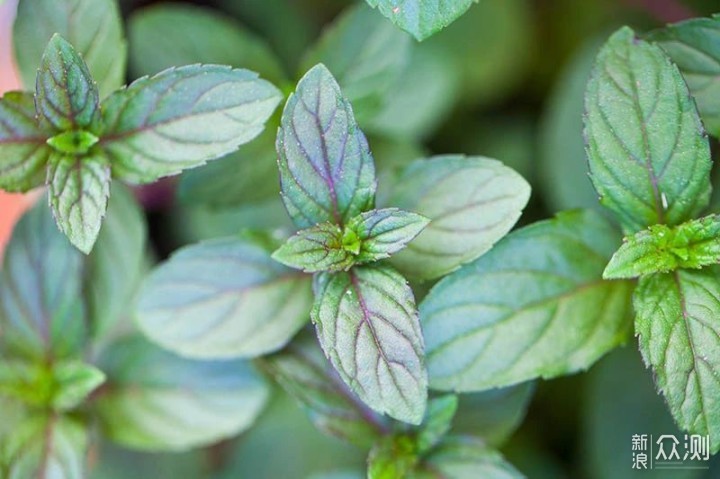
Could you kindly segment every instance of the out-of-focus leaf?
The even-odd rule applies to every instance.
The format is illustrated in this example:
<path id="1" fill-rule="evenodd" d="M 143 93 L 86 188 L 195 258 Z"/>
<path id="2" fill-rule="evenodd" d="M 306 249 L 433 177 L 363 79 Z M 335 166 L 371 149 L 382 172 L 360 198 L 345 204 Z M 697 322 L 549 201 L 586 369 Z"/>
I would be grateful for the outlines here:
<path id="1" fill-rule="evenodd" d="M 439 477 L 447 477 L 455 479 L 473 479 L 477 478 L 490 479 L 521 479 L 525 477 L 505 460 L 499 452 L 489 448 L 481 441 L 471 438 L 449 438 L 427 457 L 423 461 L 413 473 L 408 475 L 408 479 L 430 479 Z"/>
<path id="2" fill-rule="evenodd" d="M 437 0 L 404 0 L 400 2 L 396 0 L 366 0 L 369 5 L 377 9 L 386 17 L 400 28 L 411 34 L 420 41 L 425 39 L 444 28 L 466 12 L 475 0 L 453 0 L 449 1 Z"/>
<path id="3" fill-rule="evenodd" d="M 450 429 L 458 407 L 458 397 L 453 395 L 447 395 L 429 400 L 425 418 L 416 439 L 418 451 L 421 453 L 427 452 L 436 446 L 444 437 Z"/>

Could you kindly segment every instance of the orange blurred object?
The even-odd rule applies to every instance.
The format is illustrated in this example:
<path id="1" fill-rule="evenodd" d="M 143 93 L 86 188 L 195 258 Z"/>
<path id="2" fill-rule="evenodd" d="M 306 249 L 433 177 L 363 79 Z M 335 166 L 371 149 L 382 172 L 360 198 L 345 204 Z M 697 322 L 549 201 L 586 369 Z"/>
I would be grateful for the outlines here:
<path id="1" fill-rule="evenodd" d="M 13 61 L 11 40 L 12 24 L 15 13 L 17 0 L 6 0 L 0 7 L 0 93 L 20 88 L 20 84 Z M 10 236 L 14 225 L 26 209 L 32 205 L 39 195 L 34 193 L 24 195 L 18 194 L 11 194 L 0 191 L 0 255 L 1 255 Z"/>

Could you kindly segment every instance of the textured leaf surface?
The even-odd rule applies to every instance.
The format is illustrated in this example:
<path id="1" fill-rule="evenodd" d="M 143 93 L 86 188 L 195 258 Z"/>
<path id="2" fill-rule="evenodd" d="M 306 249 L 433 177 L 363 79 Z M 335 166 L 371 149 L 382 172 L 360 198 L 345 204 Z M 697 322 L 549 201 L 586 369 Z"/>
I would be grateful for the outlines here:
<path id="1" fill-rule="evenodd" d="M 425 459 L 418 469 L 408 476 L 411 479 L 431 479 L 439 477 L 446 477 L 456 479 L 473 479 L 477 478 L 490 479 L 520 479 L 525 477 L 505 460 L 499 452 L 489 448 L 481 441 L 471 438 L 461 438 L 449 438 Z"/>
<path id="2" fill-rule="evenodd" d="M 296 225 L 301 228 L 306 228 L 322 222 L 331 222 L 340 225 L 360 213 L 372 207 L 376 185 L 374 164 L 365 138 L 354 118 L 352 108 L 347 100 L 343 98 L 340 88 L 330 72 L 322 65 L 317 65 L 299 81 L 296 92 L 290 97 L 285 107 L 277 140 L 281 184 L 283 200 L 290 215 Z"/>
<path id="3" fill-rule="evenodd" d="M 45 182 L 46 171 L 45 167 L 50 149 L 45 143 L 48 133 L 45 129 L 40 127 L 37 121 L 33 95 L 25 92 L 8 92 L 0 100 L 0 188 L 12 192 L 24 192 L 41 185 Z"/>
<path id="4" fill-rule="evenodd" d="M 396 28 L 367 6 L 359 3 L 349 8 L 326 30 L 321 38 L 310 50 L 302 63 L 303 72 L 322 62 L 333 74 L 342 88 L 343 93 L 352 105 L 356 116 L 362 124 L 365 119 L 373 117 L 384 103 L 391 88 L 395 86 L 409 59 L 411 44 L 411 38 Z"/>
<path id="5" fill-rule="evenodd" d="M 720 15 L 712 18 L 697 18 L 674 24 L 653 32 L 646 38 L 659 44 L 667 53 L 682 73 L 694 98 L 705 125 L 709 132 L 715 136 L 720 136 Z"/>
<path id="6" fill-rule="evenodd" d="M 121 184 L 116 183 L 112 185 L 112 194 L 108 202 L 107 214 L 92 252 L 86 261 L 85 292 L 88 304 L 88 315 L 93 335 L 96 339 L 106 333 L 118 320 L 129 316 L 130 309 L 135 291 L 141 278 L 147 235 L 144 215 L 132 192 Z"/>
<path id="7" fill-rule="evenodd" d="M 634 295 L 634 307 L 636 312 L 635 327 L 639 338 L 640 348 L 646 363 L 653 368 L 658 388 L 664 396 L 676 421 L 681 428 L 696 434 L 709 435 L 713 452 L 720 450 L 720 337 L 720 289 L 719 285 L 720 269 L 715 266 L 698 271 L 679 271 L 642 277 Z"/>
<path id="8" fill-rule="evenodd" d="M 71 243 L 84 253 L 89 254 L 95 243 L 106 211 L 108 198 L 110 191 L 110 166 L 105 158 L 101 156 L 81 157 L 52 153 L 49 160 L 48 177 L 48 190 L 52 211 L 60 230 L 67 236 Z"/>
<path id="9" fill-rule="evenodd" d="M 118 342 L 107 351 L 101 361 L 101 368 L 108 374 L 109 392 L 98 398 L 99 411 L 104 429 L 113 440 L 128 447 L 146 450 L 183 450 L 208 444 L 234 435 L 250 427 L 263 407 L 268 396 L 267 387 L 245 361 L 193 361 L 180 358 L 164 351 L 138 337 L 129 337 Z"/>
<path id="10" fill-rule="evenodd" d="M 204 242 L 181 249 L 152 272 L 141 287 L 136 314 L 140 327 L 149 338 L 166 348 L 185 356 L 203 358 L 253 357 L 279 349 L 287 343 L 308 320 L 312 302 L 311 278 L 288 269 L 272 260 L 268 251 L 256 242 L 238 238 L 223 238 Z"/>
<path id="11" fill-rule="evenodd" d="M 472 4 L 475 0 L 366 0 L 370 6 L 377 9 L 399 27 L 411 34 L 418 40 L 423 40 L 447 26 L 464 13 Z"/>
<path id="12" fill-rule="evenodd" d="M 356 263 L 372 262 L 387 258 L 403 249 L 431 222 L 426 218 L 420 215 L 394 208 L 367 211 L 352 219 L 348 224 L 347 229 L 354 232 L 360 242 L 360 246 L 356 259 Z"/>
<path id="13" fill-rule="evenodd" d="M 693 217 L 708 204 L 710 191 L 709 171 L 711 167 L 709 145 L 693 100 L 680 73 L 660 47 L 636 39 L 632 30 L 626 27 L 617 31 L 599 52 L 586 94 L 585 134 L 592 181 L 601 198 L 601 203 L 615 213 L 626 231 L 632 233 L 653 224 L 664 223 L 675 225 Z"/>
<path id="14" fill-rule="evenodd" d="M 229 153 L 258 136 L 281 98 L 280 93 L 276 88 L 249 71 L 214 65 L 191 65 L 167 70 L 152 77 L 141 78 L 126 88 L 111 95 L 103 104 L 104 135 L 100 144 L 110 157 L 114 176 L 135 183 L 149 182 L 163 176 L 174 175 L 187 168 L 195 167 Z"/>
<path id="15" fill-rule="evenodd" d="M 720 263 L 720 217 L 713 215 L 684 223 L 674 228 L 670 228 L 665 225 L 654 225 L 626 239 L 621 247 L 612 257 L 603 274 L 604 278 L 631 278 L 658 272 L 667 273 L 679 268 L 697 269 L 707 265 Z"/>
<path id="16" fill-rule="evenodd" d="M 78 353 L 84 345 L 86 330 L 81 292 L 82 256 L 56 228 L 47 204 L 39 204 L 27 213 L 16 226 L 11 240 L 5 252 L 5 257 L 0 277 L 0 328 L 2 335 L 0 350 L 32 359 L 43 360 L 49 357 L 64 358 Z"/>
<path id="17" fill-rule="evenodd" d="M 630 324 L 628 320 L 631 283 L 602 281 L 602 272 L 617 243 L 617 235 L 609 224 L 599 216 L 588 211 L 561 213 L 554 219 L 537 223 L 511 234 L 486 255 L 439 282 L 420 305 L 420 313 L 427 344 L 427 358 L 431 387 L 442 390 L 475 391 L 510 385 L 538 377 L 548 378 L 585 369 L 609 350 L 626 340 Z"/>
<path id="18" fill-rule="evenodd" d="M 387 414 L 399 420 L 415 424 L 420 423 L 424 414 L 427 396 L 427 376 L 424 363 L 423 341 L 412 291 L 403 277 L 390 267 L 357 267 L 348 272 L 320 276 L 317 281 L 316 296 L 312 317 L 317 329 L 321 346 L 342 378 L 367 405 L 379 412 Z"/>
<path id="19" fill-rule="evenodd" d="M 23 83 L 28 90 L 34 88 L 38 64 L 48 42 L 56 32 L 69 41 L 82 56 L 98 85 L 102 98 L 124 84 L 125 79 L 126 45 L 123 36 L 121 18 L 116 0 L 21 0 L 18 5 L 17 17 L 14 24 L 13 41 L 15 56 Z"/>
<path id="20" fill-rule="evenodd" d="M 0 467 L 8 478 L 81 479 L 85 477 L 85 457 L 88 440 L 85 428 L 71 419 L 53 415 L 46 416 L 41 413 L 30 417 L 17 428 L 0 449 Z"/>
<path id="21" fill-rule="evenodd" d="M 392 205 L 423 215 L 431 220 L 430 224 L 401 252 L 393 258 L 392 263 L 405 274 L 420 279 L 434 279 L 451 272 L 463 264 L 473 260 L 486 252 L 514 226 L 529 198 L 530 188 L 524 179 L 511 169 L 494 160 L 476 157 L 450 156 L 440 156 L 425 160 L 418 160 L 406 169 L 389 201 Z"/>
<path id="22" fill-rule="evenodd" d="M 277 250 L 272 255 L 273 259 L 288 266 L 308 272 L 333 271 L 341 271 L 349 269 L 354 263 L 354 256 L 352 252 L 344 248 L 343 241 L 343 230 L 338 226 L 332 223 L 323 223 L 300 231 L 291 237 Z"/>
<path id="23" fill-rule="evenodd" d="M 370 410 L 354 395 L 342 381 L 317 345 L 315 338 L 303 335 L 279 353 L 261 359 L 261 364 L 284 389 L 304 406 L 316 427 L 324 432 L 365 448 L 369 447 L 389 428 L 381 417 Z"/>
<path id="24" fill-rule="evenodd" d="M 130 70 L 135 76 L 150 75 L 175 66 L 199 63 L 228 65 L 245 68 L 259 73 L 262 77 L 278 84 L 286 80 L 281 66 L 273 53 L 263 39 L 256 36 L 229 17 L 222 15 L 218 11 L 190 4 L 176 3 L 164 3 L 155 5 L 135 11 L 130 18 L 128 26 L 128 34 L 130 42 Z"/>

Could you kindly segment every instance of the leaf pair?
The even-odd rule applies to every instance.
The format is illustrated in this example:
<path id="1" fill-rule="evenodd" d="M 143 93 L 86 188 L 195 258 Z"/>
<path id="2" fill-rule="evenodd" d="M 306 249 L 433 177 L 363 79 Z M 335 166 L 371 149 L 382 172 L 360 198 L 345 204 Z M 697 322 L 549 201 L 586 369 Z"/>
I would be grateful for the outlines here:
<path id="1" fill-rule="evenodd" d="M 48 185 L 50 202 L 59 227 L 76 247 L 87 254 L 94 245 L 106 210 L 111 177 L 134 183 L 145 183 L 197 166 L 230 152 L 257 136 L 281 97 L 277 89 L 251 72 L 210 65 L 197 65 L 167 70 L 151 78 L 141 78 L 126 89 L 116 91 L 100 104 L 98 89 L 85 63 L 68 42 L 56 34 L 47 45 L 37 76 L 34 109 L 31 94 L 11 93 L 0 99 L 0 153 L 3 159 L 0 169 L 0 188 L 10 191 L 26 191 L 43 183 Z"/>
<path id="2" fill-rule="evenodd" d="M 695 216 L 708 205 L 710 192 L 710 151 L 706 135 L 693 99 L 678 68 L 659 46 L 637 39 L 629 28 L 623 28 L 614 34 L 600 51 L 587 89 L 585 131 L 592 180 L 603 204 L 615 213 L 629 237 L 607 266 L 604 275 L 610 278 L 642 277 L 634 293 L 635 327 L 644 359 L 655 371 L 658 386 L 680 427 L 697 434 L 709 434 L 713 451 L 720 450 L 720 405 L 717 401 L 720 357 L 718 299 L 720 292 L 716 267 L 707 267 L 700 271 L 685 271 L 718 263 L 718 221 L 715 215 L 696 220 Z M 717 35 L 712 28 L 703 41 L 711 42 Z M 667 35 L 659 34 L 650 37 L 670 41 Z M 697 57 L 688 56 L 686 64 Z M 697 36 L 693 42 L 703 44 Z"/>

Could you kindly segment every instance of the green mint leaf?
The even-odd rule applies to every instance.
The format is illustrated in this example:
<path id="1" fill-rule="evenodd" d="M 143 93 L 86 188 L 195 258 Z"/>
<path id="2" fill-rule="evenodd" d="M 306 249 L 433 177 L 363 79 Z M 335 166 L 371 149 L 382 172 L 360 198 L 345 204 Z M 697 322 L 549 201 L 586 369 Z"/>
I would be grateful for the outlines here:
<path id="1" fill-rule="evenodd" d="M 716 15 L 712 18 L 698 18 L 676 23 L 650 33 L 646 38 L 660 45 L 679 68 L 685 79 L 708 131 L 716 137 L 720 136 L 720 16 Z"/>
<path id="2" fill-rule="evenodd" d="M 122 29 L 122 23 L 117 0 L 20 0 L 13 31 L 13 44 L 17 63 L 22 81 L 27 89 L 34 87 L 37 69 L 46 46 L 51 37 L 57 33 L 70 42 L 84 59 L 93 77 L 98 82 L 101 98 L 106 96 L 124 84 L 127 51 Z"/>
<path id="3" fill-rule="evenodd" d="M 54 153 L 49 158 L 48 179 L 48 189 L 51 207 L 58 226 L 74 246 L 84 253 L 89 254 L 93 247 L 99 233 L 106 210 L 108 197 L 110 192 L 111 168 L 106 158 L 99 156 L 78 156 Z"/>
<path id="4" fill-rule="evenodd" d="M 151 273 L 141 287 L 136 313 L 140 328 L 151 340 L 168 349 L 184 356 L 213 359 L 257 356 L 280 349 L 307 323 L 312 303 L 311 281 L 309 277 L 288 269 L 273 261 L 268 251 L 257 242 L 238 238 L 225 238 L 207 241 L 181 249 Z"/>
<path id="5" fill-rule="evenodd" d="M 511 229 L 518 219 L 529 198 L 530 188 L 526 181 L 513 170 L 494 160 L 478 157 L 440 156 L 425 160 L 418 160 L 406 169 L 390 199 L 390 203 L 406 210 L 415 212 L 428 218 L 432 221 L 403 251 L 393 257 L 392 264 L 406 275 L 419 279 L 434 279 L 449 273 L 487 252 L 491 247 Z"/>
<path id="6" fill-rule="evenodd" d="M 0 470 L 9 478 L 34 478 L 81 479 L 85 477 L 86 452 L 88 441 L 86 428 L 69 418 L 50 413 L 50 414 L 36 414 L 25 419 L 5 442 L 0 450 Z"/>
<path id="7" fill-rule="evenodd" d="M 70 131 L 77 131 L 94 127 L 99 113 L 99 94 L 95 83 L 84 61 L 69 43 L 56 33 L 48 43 L 42 58 L 36 81 L 36 95 L 35 102 L 40 121 L 61 132 Z M 64 146 L 65 143 L 58 139 L 53 141 Z M 82 132 L 77 134 L 82 137 Z"/>
<path id="8" fill-rule="evenodd" d="M 294 341 L 280 352 L 259 360 L 262 367 L 292 396 L 306 409 L 316 427 L 326 433 L 362 447 L 368 448 L 388 430 L 388 426 L 381 416 L 377 415 L 367 408 L 348 388 L 342 381 L 323 354 L 314 337 L 303 335 Z"/>
<path id="9" fill-rule="evenodd" d="M 356 257 L 355 264 L 377 261 L 389 257 L 405 248 L 431 221 L 420 215 L 395 208 L 386 208 L 366 212 L 350 220 L 346 229 L 355 233 L 358 241 L 358 249 L 355 253 Z"/>
<path id="10" fill-rule="evenodd" d="M 343 230 L 335 224 L 326 222 L 300 231 L 290 238 L 277 250 L 272 254 L 272 258 L 285 265 L 308 272 L 328 271 L 332 272 L 348 270 L 353 265 L 356 252 L 351 250 L 352 245 L 345 246 Z"/>
<path id="11" fill-rule="evenodd" d="M 586 93 L 585 135 L 592 181 L 601 198 L 601 203 L 616 214 L 626 232 L 633 233 L 653 224 L 664 223 L 674 226 L 693 217 L 708 204 L 710 192 L 709 173 L 711 166 L 709 145 L 693 100 L 680 73 L 660 47 L 635 38 L 633 31 L 626 27 L 613 34 L 600 51 Z"/>
<path id="12" fill-rule="evenodd" d="M 424 40 L 447 26 L 467 11 L 470 6 L 478 0 L 453 0 L 448 2 L 441 0 L 366 0 L 371 7 L 376 8 L 396 25 L 407 32 L 420 41 Z"/>
<path id="13" fill-rule="evenodd" d="M 640 348 L 646 363 L 653 368 L 658 389 L 665 397 L 671 412 L 680 428 L 695 434 L 709 435 L 713 454 L 720 449 L 720 385 L 718 381 L 720 358 L 720 342 L 718 338 L 720 327 L 718 323 L 720 298 L 720 269 L 714 266 L 698 271 L 678 271 L 641 277 L 633 298 L 636 313 L 635 326 L 639 338 Z"/>
<path id="14" fill-rule="evenodd" d="M 698 269 L 704 266 L 720 263 L 720 216 L 712 215 L 699 219 L 690 221 L 672 228 L 665 225 L 654 225 L 629 237 L 612 257 L 603 274 L 606 279 L 631 278 L 659 272 L 664 273 L 673 271 L 680 268 L 687 269 Z"/>
<path id="15" fill-rule="evenodd" d="M 490 479 L 522 479 L 526 477 L 504 459 L 500 453 L 493 449 L 487 447 L 485 443 L 477 439 L 466 437 L 454 437 L 448 439 L 427 456 L 412 474 L 407 477 L 411 479 L 430 479 L 440 477 L 450 477 L 454 479 L 473 479 L 477 478 Z"/>
<path id="16" fill-rule="evenodd" d="M 257 72 L 262 77 L 276 84 L 287 82 L 282 66 L 264 39 L 255 35 L 231 18 L 215 10 L 190 4 L 168 3 L 155 5 L 137 10 L 131 15 L 128 25 L 128 34 L 130 46 L 130 69 L 134 76 L 150 75 L 175 66 L 199 63 L 227 65 L 245 68 Z"/>
<path id="17" fill-rule="evenodd" d="M 115 182 L 112 186 L 113 193 L 108 202 L 107 213 L 93 250 L 87 259 L 84 280 L 84 287 L 88 308 L 88 317 L 93 338 L 98 339 L 110 331 L 119 320 L 129 316 L 128 306 L 132 301 L 142 275 L 145 254 L 147 231 L 143 211 L 130 190 L 121 184 Z"/>
<path id="18" fill-rule="evenodd" d="M 117 91 L 104 101 L 102 113 L 104 130 L 99 144 L 110 158 L 114 177 L 136 183 L 145 183 L 195 167 L 234 151 L 240 145 L 248 142 L 260 134 L 267 120 L 275 109 L 281 97 L 280 92 L 269 83 L 261 79 L 253 72 L 215 65 L 192 65 L 166 70 L 154 76 L 139 79 L 125 89 Z"/>
<path id="19" fill-rule="evenodd" d="M 77 361 L 66 361 L 51 365 L 52 372 L 57 388 L 52 399 L 52 405 L 56 410 L 61 411 L 73 409 L 82 403 L 87 397 L 92 392 L 104 383 L 106 378 L 104 373 L 93 366 Z"/>
<path id="20" fill-rule="evenodd" d="M 371 450 L 368 459 L 368 479 L 392 479 L 409 477 L 418 460 L 415 441 L 413 437 L 405 435 L 395 435 L 391 436 L 387 436 L 379 441 Z"/>
<path id="21" fill-rule="evenodd" d="M 359 397 L 371 408 L 399 420 L 414 424 L 420 424 L 425 411 L 427 395 L 427 375 L 424 362 L 423 341 L 412 291 L 403 277 L 390 267 L 384 266 L 354 268 L 348 272 L 319 276 L 316 286 L 316 296 L 311 317 L 316 326 L 321 346 L 342 378 Z"/>
<path id="22" fill-rule="evenodd" d="M 268 388 L 245 361 L 193 361 L 180 358 L 160 349 L 137 336 L 119 340 L 106 351 L 100 361 L 100 367 L 108 376 L 108 392 L 97 397 L 98 410 L 103 427 L 109 437 L 122 445 L 136 449 L 180 451 L 206 445 L 233 436 L 250 427 L 261 411 L 268 397 Z"/>
<path id="23" fill-rule="evenodd" d="M 356 117 L 361 124 L 376 115 L 385 102 L 390 91 L 396 84 L 410 57 L 411 38 L 399 30 L 366 5 L 358 4 L 348 8 L 325 31 L 319 41 L 309 50 L 302 63 L 302 71 L 308 70 L 318 63 L 323 63 L 333 73 L 346 97 L 352 105 Z"/>
<path id="24" fill-rule="evenodd" d="M 39 204 L 24 215 L 16 226 L 5 253 L 4 261 L 0 277 L 0 329 L 2 333 L 0 352 L 43 362 L 48 358 L 61 359 L 77 355 L 81 352 L 86 336 L 84 306 L 81 294 L 82 256 L 58 230 L 46 204 Z"/>
<path id="25" fill-rule="evenodd" d="M 425 453 L 435 447 L 446 435 L 449 431 L 458 408 L 458 397 L 453 395 L 446 395 L 429 401 L 426 415 L 417 438 L 417 448 L 420 453 Z"/>
<path id="26" fill-rule="evenodd" d="M 2 157 L 2 166 L 0 166 L 0 188 L 10 192 L 24 192 L 43 184 L 46 176 L 46 165 L 50 149 L 45 143 L 49 133 L 37 123 L 33 94 L 23 92 L 8 92 L 0 100 L 0 157 Z"/>
<path id="27" fill-rule="evenodd" d="M 602 280 L 602 272 L 617 243 L 617 234 L 609 224 L 598 215 L 587 211 L 561 213 L 554 219 L 533 224 L 509 235 L 484 256 L 440 281 L 420 304 L 420 314 L 427 345 L 427 361 L 431 387 L 442 390 L 475 391 L 510 385 L 538 377 L 549 378 L 587 368 L 608 351 L 626 340 L 628 335 L 631 283 Z M 527 292 L 518 296 L 517 291 Z"/>
<path id="28" fill-rule="evenodd" d="M 282 196 L 286 207 L 294 223 L 300 228 L 307 228 L 323 222 L 331 222 L 341 226 L 351 218 L 372 207 L 376 185 L 374 164 L 365 137 L 358 127 L 349 102 L 343 98 L 340 88 L 330 72 L 321 64 L 311 69 L 298 83 L 296 92 L 287 100 L 277 138 Z"/>
<path id="29" fill-rule="evenodd" d="M 48 139 L 47 144 L 54 148 L 57 152 L 68 154 L 84 154 L 88 153 L 91 147 L 96 144 L 99 140 L 96 136 L 91 133 L 81 130 L 77 131 L 70 131 L 58 134 Z"/>

